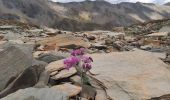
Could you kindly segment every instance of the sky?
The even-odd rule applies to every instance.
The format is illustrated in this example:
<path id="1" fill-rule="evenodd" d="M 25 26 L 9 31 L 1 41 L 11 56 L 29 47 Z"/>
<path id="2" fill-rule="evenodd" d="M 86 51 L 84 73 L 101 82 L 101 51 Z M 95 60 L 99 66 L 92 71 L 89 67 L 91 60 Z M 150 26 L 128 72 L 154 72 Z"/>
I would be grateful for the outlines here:
<path id="1" fill-rule="evenodd" d="M 170 0 L 104 0 L 112 3 L 114 3 L 112 4 L 123 2 L 135 2 L 133 3 L 137 2 L 150 3 L 164 4 L 165 3 L 170 2 Z M 83 0 L 53 0 L 51 1 L 60 2 L 69 2 L 76 1 L 74 2 L 85 1 Z M 93 1 L 95 0 L 91 0 Z"/>

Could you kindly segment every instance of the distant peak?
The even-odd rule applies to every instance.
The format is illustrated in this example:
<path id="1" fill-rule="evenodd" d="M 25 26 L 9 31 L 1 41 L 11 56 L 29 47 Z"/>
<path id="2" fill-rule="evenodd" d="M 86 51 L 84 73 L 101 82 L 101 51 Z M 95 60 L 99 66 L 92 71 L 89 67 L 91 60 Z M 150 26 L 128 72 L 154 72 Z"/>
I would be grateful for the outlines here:
<path id="1" fill-rule="evenodd" d="M 170 2 L 169 2 L 163 5 L 170 6 Z"/>

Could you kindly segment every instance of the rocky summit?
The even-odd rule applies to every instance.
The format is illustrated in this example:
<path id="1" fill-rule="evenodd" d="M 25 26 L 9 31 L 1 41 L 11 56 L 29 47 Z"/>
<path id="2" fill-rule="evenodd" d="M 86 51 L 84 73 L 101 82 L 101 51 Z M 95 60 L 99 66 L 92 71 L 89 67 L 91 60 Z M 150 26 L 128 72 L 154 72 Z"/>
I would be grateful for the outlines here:
<path id="1" fill-rule="evenodd" d="M 170 100 L 170 21 L 169 17 L 170 13 L 170 7 L 166 0 L 160 1 L 155 0 L 156 4 L 155 5 L 151 0 L 150 3 L 135 2 L 123 2 L 124 0 L 117 1 L 111 0 L 87 0 L 79 2 L 56 2 L 49 0 L 0 0 L 0 100 Z"/>

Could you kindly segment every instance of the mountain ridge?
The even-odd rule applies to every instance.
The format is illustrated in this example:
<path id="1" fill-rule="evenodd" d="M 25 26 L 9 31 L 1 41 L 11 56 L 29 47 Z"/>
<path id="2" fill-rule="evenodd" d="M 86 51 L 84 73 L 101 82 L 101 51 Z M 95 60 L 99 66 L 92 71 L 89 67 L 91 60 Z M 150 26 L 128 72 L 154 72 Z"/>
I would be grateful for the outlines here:
<path id="1" fill-rule="evenodd" d="M 170 18 L 170 6 L 166 4 L 164 5 L 159 5 L 147 3 L 143 3 L 139 2 L 135 3 L 124 2 L 117 4 L 112 4 L 106 1 L 90 1 L 88 0 L 80 2 L 61 3 L 44 0 L 0 0 L 0 15 L 1 15 L 0 19 L 6 19 L 19 20 L 19 21 L 31 23 L 42 26 L 46 26 L 65 30 L 73 31 L 94 30 L 100 29 L 107 30 L 112 30 L 113 27 L 126 26 L 127 26 L 138 23 L 145 22 L 153 20 L 157 20 L 161 19 Z"/>

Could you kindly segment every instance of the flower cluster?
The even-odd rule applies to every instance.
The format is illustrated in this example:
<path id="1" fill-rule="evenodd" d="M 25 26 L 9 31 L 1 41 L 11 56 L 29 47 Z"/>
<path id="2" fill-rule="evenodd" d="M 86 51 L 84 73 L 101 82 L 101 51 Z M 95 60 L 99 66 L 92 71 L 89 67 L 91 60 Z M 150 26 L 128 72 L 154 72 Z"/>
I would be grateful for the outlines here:
<path id="1" fill-rule="evenodd" d="M 71 53 L 71 55 L 74 56 L 80 56 L 84 55 L 86 51 L 85 48 L 79 48 L 81 49 L 73 50 Z"/>
<path id="2" fill-rule="evenodd" d="M 93 62 L 93 59 L 92 58 L 87 56 L 83 56 L 82 58 L 83 66 L 82 64 L 83 69 L 88 71 L 89 70 L 90 70 L 92 66 L 91 67 L 91 62 Z"/>
<path id="3" fill-rule="evenodd" d="M 86 52 L 85 48 L 79 48 L 81 49 L 73 50 L 71 53 L 71 57 L 70 58 L 66 58 L 64 61 L 65 68 L 69 70 L 72 66 L 73 67 L 78 66 L 82 68 L 84 72 L 86 72 L 90 70 L 92 66 L 91 65 L 92 61 L 93 63 L 93 59 L 92 58 L 85 55 L 86 53 Z"/>
<path id="4" fill-rule="evenodd" d="M 64 62 L 65 68 L 69 70 L 71 67 L 78 65 L 78 64 L 80 60 L 81 59 L 77 59 L 79 58 L 73 56 L 73 57 L 68 58 L 64 60 Z"/>

